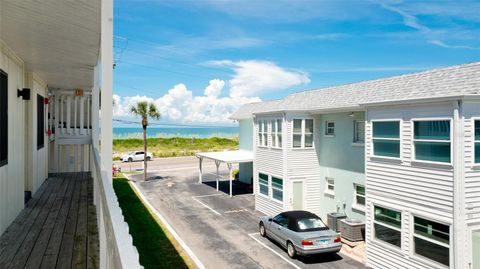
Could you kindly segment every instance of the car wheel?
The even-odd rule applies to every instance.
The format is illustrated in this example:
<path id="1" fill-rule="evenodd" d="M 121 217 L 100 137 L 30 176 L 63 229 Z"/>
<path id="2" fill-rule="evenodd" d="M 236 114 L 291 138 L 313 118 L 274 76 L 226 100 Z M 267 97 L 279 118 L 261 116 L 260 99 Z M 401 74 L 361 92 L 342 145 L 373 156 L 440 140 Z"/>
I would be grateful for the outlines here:
<path id="1" fill-rule="evenodd" d="M 151 161 L 151 157 L 147 157 L 146 159 L 147 161 Z"/>
<path id="2" fill-rule="evenodd" d="M 133 159 L 132 158 L 128 158 L 128 162 L 133 162 Z"/>
<path id="3" fill-rule="evenodd" d="M 293 259 L 296 255 L 296 251 L 294 246 L 291 242 L 287 242 L 287 253 L 289 257 Z"/>
<path id="4" fill-rule="evenodd" d="M 265 227 L 263 223 L 264 222 L 260 222 L 259 227 L 259 232 L 262 237 L 266 237 L 266 232 Z"/>

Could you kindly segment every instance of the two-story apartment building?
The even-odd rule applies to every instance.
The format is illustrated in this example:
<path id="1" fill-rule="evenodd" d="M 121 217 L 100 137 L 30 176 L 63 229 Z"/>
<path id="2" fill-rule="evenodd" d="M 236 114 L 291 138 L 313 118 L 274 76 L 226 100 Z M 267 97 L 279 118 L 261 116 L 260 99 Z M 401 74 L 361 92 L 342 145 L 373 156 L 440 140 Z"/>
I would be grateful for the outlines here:
<path id="1" fill-rule="evenodd" d="M 344 212 L 351 218 L 364 219 L 366 223 L 367 265 L 376 268 L 480 268 L 480 136 L 480 62 L 452 67 L 292 94 L 281 100 L 246 105 L 231 116 L 241 123 L 248 120 L 251 124 L 240 124 L 241 134 L 248 133 L 253 137 L 252 149 L 254 153 L 253 171 L 256 209 L 266 214 L 274 214 L 283 210 L 304 209 L 319 214 L 324 219 L 329 212 Z"/>

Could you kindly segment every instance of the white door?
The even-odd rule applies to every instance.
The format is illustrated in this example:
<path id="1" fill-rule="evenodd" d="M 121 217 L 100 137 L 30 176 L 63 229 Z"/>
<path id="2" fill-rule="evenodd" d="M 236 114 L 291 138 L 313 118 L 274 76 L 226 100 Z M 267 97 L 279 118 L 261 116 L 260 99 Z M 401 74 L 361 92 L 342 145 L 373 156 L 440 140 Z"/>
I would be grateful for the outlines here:
<path id="1" fill-rule="evenodd" d="M 293 197 L 292 204 L 293 210 L 299 210 L 303 209 L 303 181 L 293 181 Z"/>
<path id="2" fill-rule="evenodd" d="M 479 230 L 472 232 L 472 249 L 473 265 L 472 269 L 480 269 L 480 230 Z"/>

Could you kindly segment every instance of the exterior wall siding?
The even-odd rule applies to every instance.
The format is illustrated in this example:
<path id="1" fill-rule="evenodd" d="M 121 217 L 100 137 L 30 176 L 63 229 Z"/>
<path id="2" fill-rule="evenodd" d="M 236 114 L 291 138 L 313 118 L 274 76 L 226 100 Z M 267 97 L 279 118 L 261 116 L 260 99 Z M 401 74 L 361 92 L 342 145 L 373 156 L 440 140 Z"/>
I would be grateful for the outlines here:
<path id="1" fill-rule="evenodd" d="M 449 165 L 437 165 L 418 162 L 413 161 L 412 138 L 412 119 L 421 118 L 432 118 L 453 119 L 453 106 L 450 102 L 436 105 L 411 106 L 369 109 L 367 114 L 366 129 L 366 184 L 367 200 L 366 219 L 367 265 L 373 268 L 439 268 L 425 259 L 414 256 L 411 244 L 413 221 L 413 215 L 420 216 L 452 226 L 453 222 L 453 178 L 453 167 Z M 372 147 L 372 120 L 391 120 L 401 120 L 400 131 L 401 155 L 399 159 L 389 159 L 373 156 Z M 375 205 L 391 208 L 402 212 L 402 248 L 391 247 L 375 239 L 372 231 L 374 209 Z M 452 249 L 453 236 L 451 236 L 450 243 Z"/>
<path id="2" fill-rule="evenodd" d="M 17 89 L 22 89 L 24 85 L 24 63 L 14 53 L 11 49 L 9 49 L 0 39 L 0 68 L 8 74 L 8 163 L 0 168 L 0 235 L 6 229 L 24 207 L 25 173 L 24 167 L 25 157 L 25 101 L 17 97 Z"/>
<path id="3" fill-rule="evenodd" d="M 320 165 L 317 152 L 321 147 L 319 140 L 318 128 L 319 124 L 319 116 L 314 117 L 307 113 L 289 113 L 286 117 L 286 132 L 287 134 L 284 140 L 286 141 L 286 160 L 287 166 L 286 171 L 288 180 L 287 185 L 285 202 L 287 202 L 285 206 L 287 210 L 293 210 L 293 181 L 302 180 L 304 185 L 303 202 L 304 209 L 317 214 L 321 214 L 322 198 L 320 192 L 323 182 L 320 177 Z M 308 119 L 309 118 L 314 120 L 314 148 L 293 148 L 293 119 Z"/>
<path id="4" fill-rule="evenodd" d="M 38 105 L 45 105 L 43 104 L 37 104 L 37 93 L 45 98 L 48 98 L 48 90 L 46 82 L 44 81 L 34 73 L 27 73 L 26 78 L 26 86 L 31 89 L 31 99 L 27 104 L 27 118 L 26 125 L 27 123 L 26 164 L 26 190 L 31 191 L 33 195 L 38 189 L 48 176 L 48 170 L 49 138 L 45 129 L 44 142 L 44 147 L 40 149 L 37 149 L 37 109 Z M 44 121 L 46 129 L 48 126 L 48 120 L 46 116 Z M 45 111 L 47 111 L 47 107 L 45 106 Z"/>
<path id="5" fill-rule="evenodd" d="M 473 262 L 474 257 L 478 257 L 479 253 L 473 253 L 473 232 L 480 232 L 480 164 L 475 163 L 474 136 L 474 120 L 480 120 L 480 102 L 476 102 L 464 102 L 463 107 L 464 146 L 464 154 L 465 165 L 464 169 L 465 177 L 465 219 L 467 224 L 464 241 L 466 251 L 464 253 L 465 264 Z"/>
<path id="6" fill-rule="evenodd" d="M 275 215 L 284 210 L 285 199 L 285 192 L 287 180 L 284 173 L 284 157 L 283 150 L 275 148 L 259 146 L 258 127 L 258 122 L 264 120 L 269 121 L 273 119 L 282 119 L 283 115 L 279 114 L 277 115 L 273 115 L 266 117 L 259 117 L 254 120 L 254 132 L 253 137 L 254 145 L 255 161 L 253 166 L 253 170 L 255 201 L 255 209 L 267 215 Z M 284 203 L 273 200 L 271 197 L 267 197 L 259 193 L 258 177 L 258 173 L 264 173 L 282 178 L 283 179 L 284 195 Z M 271 145 L 271 136 L 268 135 L 268 145 Z M 286 134 L 284 130 L 282 134 Z M 271 187 L 270 192 L 271 194 Z"/>
<path id="7" fill-rule="evenodd" d="M 239 121 L 239 150 L 253 151 L 253 139 L 254 135 L 253 128 L 253 119 L 245 119 Z M 251 184 L 253 176 L 253 163 L 239 163 L 239 180 L 244 183 Z"/>
<path id="8" fill-rule="evenodd" d="M 320 164 L 320 181 L 321 181 L 319 193 L 321 200 L 320 216 L 326 218 L 328 213 L 335 212 L 345 212 L 349 218 L 364 220 L 365 218 L 364 208 L 362 206 L 354 205 L 354 184 L 365 185 L 365 178 L 364 174 L 365 168 L 365 148 L 363 143 L 354 143 L 354 121 L 365 121 L 365 112 L 356 112 L 351 115 L 351 113 L 345 113 L 325 114 L 320 116 L 318 128 L 315 130 L 318 132 L 320 149 L 317 153 Z M 326 177 L 334 178 L 335 184 L 335 190 L 334 195 L 325 193 L 326 189 Z M 327 121 L 335 123 L 335 136 L 325 136 L 325 126 Z"/>

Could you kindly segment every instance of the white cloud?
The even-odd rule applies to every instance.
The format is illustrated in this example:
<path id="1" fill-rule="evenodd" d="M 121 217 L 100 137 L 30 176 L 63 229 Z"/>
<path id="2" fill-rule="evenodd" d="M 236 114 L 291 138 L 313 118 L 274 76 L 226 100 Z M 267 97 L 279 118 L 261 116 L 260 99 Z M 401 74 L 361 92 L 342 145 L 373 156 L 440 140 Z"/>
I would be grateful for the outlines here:
<path id="1" fill-rule="evenodd" d="M 270 91 L 287 89 L 291 87 L 303 84 L 308 84 L 310 81 L 308 74 L 302 71 L 294 70 L 288 70 L 278 66 L 274 63 L 267 61 L 250 60 L 246 61 L 239 61 L 235 62 L 227 60 L 221 61 L 211 61 L 210 64 L 220 66 L 225 66 L 231 68 L 235 73 L 228 83 L 231 97 L 241 97 L 258 96 L 262 93 Z"/>
<path id="2" fill-rule="evenodd" d="M 217 79 L 213 79 L 215 80 L 210 80 L 209 84 L 205 89 L 204 94 L 207 96 L 211 96 L 218 97 L 221 93 L 225 85 L 225 81 Z"/>
<path id="3" fill-rule="evenodd" d="M 144 96 L 127 96 L 123 97 L 115 95 L 114 117 L 124 119 L 133 119 L 129 109 L 139 101 L 145 101 L 152 102 L 156 105 L 160 112 L 162 117 L 161 121 L 165 123 L 213 124 L 222 124 L 231 123 L 229 116 L 243 104 L 262 101 L 257 97 L 220 97 L 223 87 L 224 89 L 225 81 L 217 79 L 213 79 L 205 89 L 204 95 L 196 96 L 183 84 L 177 84 L 164 95 L 157 99 Z"/>

